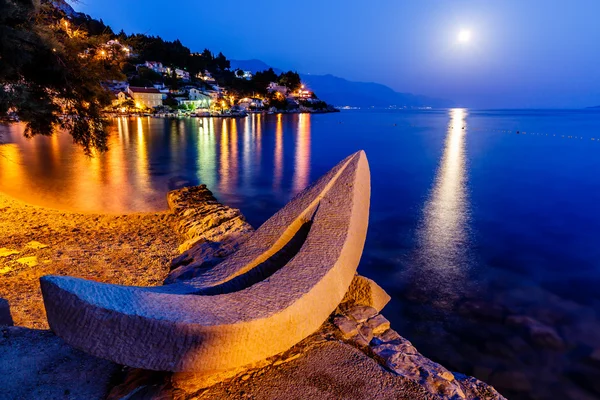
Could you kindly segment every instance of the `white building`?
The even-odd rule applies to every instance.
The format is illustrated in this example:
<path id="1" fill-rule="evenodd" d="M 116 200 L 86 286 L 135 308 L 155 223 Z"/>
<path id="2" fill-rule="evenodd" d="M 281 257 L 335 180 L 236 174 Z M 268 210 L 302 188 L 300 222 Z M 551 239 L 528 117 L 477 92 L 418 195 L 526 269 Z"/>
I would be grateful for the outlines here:
<path id="1" fill-rule="evenodd" d="M 213 99 L 210 95 L 203 92 L 196 88 L 190 88 L 188 94 L 188 99 L 196 103 L 196 108 L 209 108 L 212 103 Z"/>
<path id="2" fill-rule="evenodd" d="M 274 82 L 270 82 L 267 88 L 268 91 L 271 92 L 276 92 L 280 93 L 284 96 L 288 96 L 287 95 L 289 89 L 285 86 L 279 85 L 278 84 Z"/>
<path id="3" fill-rule="evenodd" d="M 235 74 L 235 75 L 237 78 L 249 80 L 252 79 L 253 75 L 254 74 L 250 71 L 242 71 L 243 75 L 239 76 L 237 70 Z M 240 71 L 239 69 L 238 71 Z"/>
<path id="4" fill-rule="evenodd" d="M 190 75 L 187 71 L 177 68 L 175 70 L 176 77 L 185 81 L 189 81 L 190 79 Z"/>
<path id="5" fill-rule="evenodd" d="M 163 105 L 163 94 L 157 89 L 153 87 L 133 87 L 129 86 L 127 92 L 133 99 L 135 101 L 136 107 L 141 108 L 151 108 L 161 106 Z"/>
<path id="6" fill-rule="evenodd" d="M 142 65 L 152 70 L 157 73 L 162 74 L 166 72 L 167 68 L 164 67 L 162 63 L 155 61 L 147 61 Z"/>
<path id="7" fill-rule="evenodd" d="M 253 108 L 262 108 L 264 107 L 264 103 L 262 99 L 254 98 L 244 98 L 239 101 L 238 105 L 244 109 L 247 110 Z"/>

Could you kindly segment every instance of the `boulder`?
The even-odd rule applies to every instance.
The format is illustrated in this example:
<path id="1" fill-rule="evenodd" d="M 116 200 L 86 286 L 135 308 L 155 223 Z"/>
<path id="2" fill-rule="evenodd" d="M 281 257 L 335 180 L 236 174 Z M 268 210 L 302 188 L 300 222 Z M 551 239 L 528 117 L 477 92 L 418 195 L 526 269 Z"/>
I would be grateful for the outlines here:
<path id="1" fill-rule="evenodd" d="M 372 307 L 379 313 L 391 299 L 391 298 L 377 283 L 370 279 L 359 275 L 356 275 L 352 282 L 348 291 L 342 301 L 342 304 L 347 304 L 347 308 L 353 305 L 359 305 Z"/>
<path id="2" fill-rule="evenodd" d="M 506 321 L 507 325 L 517 327 L 526 333 L 533 344 L 537 345 L 538 347 L 547 348 L 559 351 L 563 351 L 566 349 L 566 345 L 564 341 L 556 331 L 555 329 L 536 320 L 536 319 L 526 316 L 514 315 L 507 317 Z"/>

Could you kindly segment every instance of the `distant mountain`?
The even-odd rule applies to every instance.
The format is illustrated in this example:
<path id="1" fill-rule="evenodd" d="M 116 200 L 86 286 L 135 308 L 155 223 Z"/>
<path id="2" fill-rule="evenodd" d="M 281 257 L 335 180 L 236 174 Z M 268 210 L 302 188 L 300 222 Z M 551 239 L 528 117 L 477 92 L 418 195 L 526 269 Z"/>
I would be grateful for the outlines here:
<path id="1" fill-rule="evenodd" d="M 447 100 L 431 98 L 424 96 L 397 92 L 384 84 L 351 81 L 332 75 L 321 75 L 301 74 L 302 80 L 322 99 L 336 106 L 375 107 L 386 107 L 390 106 L 407 107 L 449 107 L 453 104 Z M 262 61 L 254 59 L 255 60 L 231 60 L 231 68 L 246 70 L 254 72 L 270 68 L 270 66 Z M 280 69 L 274 68 L 275 73 L 282 73 Z"/>
<path id="2" fill-rule="evenodd" d="M 272 67 L 260 60 L 256 59 L 249 60 L 230 60 L 232 70 L 240 69 L 246 71 L 250 71 L 254 73 L 261 71 L 267 70 Z M 283 72 L 283 71 L 277 68 L 273 68 L 275 73 L 279 74 Z"/>
<path id="3" fill-rule="evenodd" d="M 450 101 L 431 98 L 424 96 L 397 92 L 389 87 L 382 84 L 366 82 L 354 82 L 328 74 L 329 75 L 313 75 L 301 74 L 302 80 L 307 83 L 308 87 L 315 91 L 319 97 L 330 103 L 338 106 L 379 107 L 386 107 L 390 106 L 407 107 L 449 107 L 452 105 Z"/>

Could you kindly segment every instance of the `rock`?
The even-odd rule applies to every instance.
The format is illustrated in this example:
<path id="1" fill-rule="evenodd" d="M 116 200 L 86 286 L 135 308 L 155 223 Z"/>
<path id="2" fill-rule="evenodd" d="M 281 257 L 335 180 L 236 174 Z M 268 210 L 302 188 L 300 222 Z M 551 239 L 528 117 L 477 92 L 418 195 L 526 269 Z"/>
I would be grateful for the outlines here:
<path id="1" fill-rule="evenodd" d="M 458 383 L 454 381 L 453 376 L 450 372 L 440 365 L 426 358 L 418 353 L 414 354 L 407 354 L 400 352 L 395 352 L 386 361 L 386 366 L 396 373 L 405 377 L 416 381 L 427 389 L 431 394 L 442 395 L 446 398 L 466 398 L 464 391 Z"/>
<path id="2" fill-rule="evenodd" d="M 11 267 L 7 266 L 0 268 L 0 275 L 4 275 L 12 271 L 13 269 Z"/>
<path id="3" fill-rule="evenodd" d="M 442 371 L 439 375 L 441 378 L 449 382 L 455 381 L 454 380 L 455 378 L 453 374 L 449 371 L 445 370 L 446 371 Z"/>
<path id="4" fill-rule="evenodd" d="M 26 257 L 20 258 L 16 260 L 18 263 L 26 265 L 30 267 L 34 267 L 38 265 L 39 265 L 38 258 L 35 256 L 29 256 L 31 257 Z"/>
<path id="5" fill-rule="evenodd" d="M 372 347 L 372 351 L 383 359 L 386 360 L 396 353 L 409 354 L 418 354 L 418 352 L 414 346 L 407 340 L 402 338 L 391 341 Z"/>
<path id="6" fill-rule="evenodd" d="M 0 248 L 0 257 L 7 257 L 12 255 L 19 254 L 19 251 L 6 248 Z"/>
<path id="7" fill-rule="evenodd" d="M 225 252 L 221 250 L 221 243 L 206 242 L 198 244 L 191 249 L 185 252 L 171 262 L 172 269 L 163 284 L 169 284 L 181 281 L 185 281 L 197 277 L 206 272 L 223 261 L 225 257 L 233 252 Z"/>
<path id="8" fill-rule="evenodd" d="M 472 377 L 457 373 L 454 373 L 455 379 L 459 383 L 465 394 L 468 399 L 493 400 L 506 400 L 503 396 L 496 391 L 493 387 L 473 377 Z"/>
<path id="9" fill-rule="evenodd" d="M 379 336 L 379 337 L 382 341 L 387 342 L 400 339 L 404 340 L 397 332 L 392 329 L 388 329 Z"/>
<path id="10" fill-rule="evenodd" d="M 559 351 L 564 351 L 566 348 L 565 342 L 563 340 L 554 329 L 548 326 L 542 325 L 531 327 L 530 334 L 532 341 L 540 347 L 547 348 Z"/>
<path id="11" fill-rule="evenodd" d="M 348 318 L 344 316 L 336 316 L 334 319 L 334 323 L 342 333 L 344 338 L 350 338 L 358 334 L 358 325 L 355 321 Z"/>
<path id="12" fill-rule="evenodd" d="M 369 345 L 370 341 L 366 340 L 359 332 L 358 334 L 354 336 L 350 339 L 353 343 L 359 347 L 366 347 Z"/>
<path id="13" fill-rule="evenodd" d="M 5 326 L 12 326 L 14 325 L 12 317 L 10 311 L 10 307 L 8 302 L 6 299 L 0 298 L 0 326 L 4 325 Z"/>
<path id="14" fill-rule="evenodd" d="M 389 329 L 390 329 L 390 323 L 383 315 L 379 314 L 373 317 L 366 321 L 366 326 L 372 329 L 373 335 L 377 335 L 381 334 Z"/>
<path id="15" fill-rule="evenodd" d="M 369 306 L 354 306 L 345 313 L 356 321 L 360 323 L 364 322 L 368 319 L 376 315 L 378 311 L 374 308 Z"/>
<path id="16" fill-rule="evenodd" d="M 254 230 L 247 222 L 239 210 L 220 204 L 204 184 L 172 191 L 167 194 L 167 201 L 171 210 L 177 217 L 176 230 L 186 236 L 187 240 L 179 247 L 180 253 L 192 248 L 197 244 L 205 241 L 214 242 L 227 242 L 232 240 L 241 239 Z"/>
<path id="17" fill-rule="evenodd" d="M 539 347 L 553 349 L 553 350 L 562 351 L 566 349 L 565 342 L 553 328 L 542 323 L 528 316 L 513 316 L 508 317 L 506 320 L 507 325 L 518 327 L 526 332 L 533 343 Z"/>
<path id="18" fill-rule="evenodd" d="M 370 327 L 366 326 L 362 326 L 359 330 L 360 335 L 364 338 L 368 345 L 370 343 L 373 338 L 373 331 Z"/>
<path id="19" fill-rule="evenodd" d="M 343 304 L 368 306 L 374 308 L 377 312 L 381 312 L 384 307 L 391 299 L 391 298 L 377 283 L 372 280 L 362 276 L 356 275 L 352 282 L 350 287 L 341 303 Z"/>

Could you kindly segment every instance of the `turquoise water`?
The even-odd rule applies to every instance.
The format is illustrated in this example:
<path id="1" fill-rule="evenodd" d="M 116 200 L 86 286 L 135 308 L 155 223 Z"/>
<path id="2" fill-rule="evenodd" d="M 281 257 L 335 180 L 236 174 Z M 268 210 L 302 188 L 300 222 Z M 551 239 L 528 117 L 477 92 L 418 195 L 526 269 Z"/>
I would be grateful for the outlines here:
<path id="1" fill-rule="evenodd" d="M 321 115 L 254 115 L 240 120 L 124 118 L 113 121 L 109 152 L 87 159 L 66 135 L 27 141 L 21 137 L 21 126 L 2 128 L 4 145 L 0 145 L 0 191 L 39 205 L 75 210 L 113 212 L 147 211 L 166 208 L 165 193 L 172 188 L 201 183 L 206 183 L 221 201 L 241 209 L 253 226 L 259 226 L 295 194 L 350 153 L 365 149 L 372 172 L 372 203 L 368 237 L 359 272 L 378 281 L 394 298 L 384 312 L 399 332 L 413 342 L 420 351 L 452 369 L 489 381 L 510 398 L 595 398 L 600 395 L 600 211 L 600 111 L 508 111 L 446 110 L 442 111 L 353 111 Z"/>

